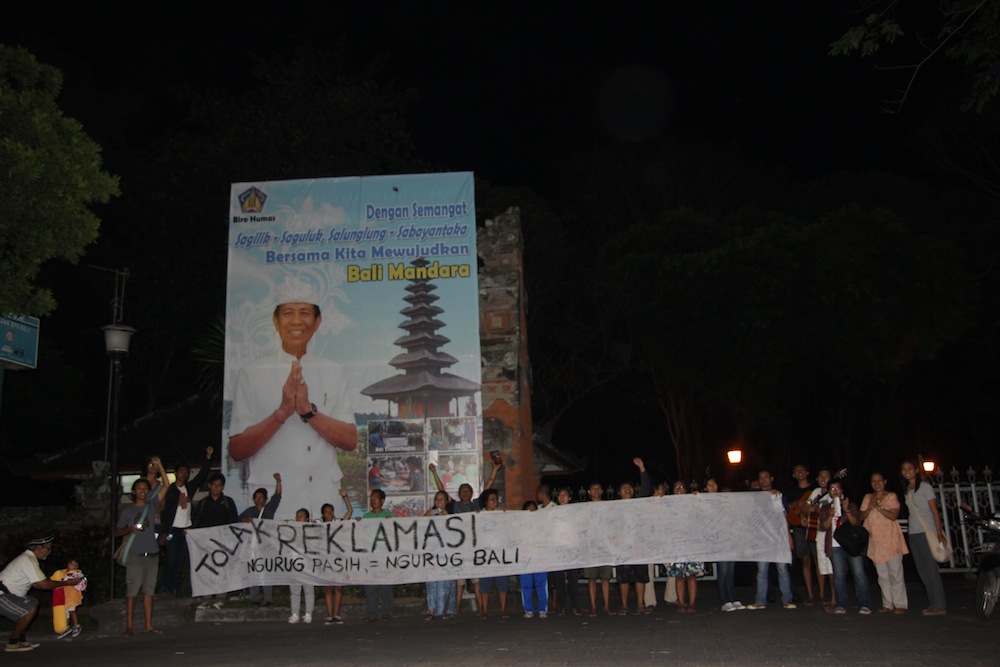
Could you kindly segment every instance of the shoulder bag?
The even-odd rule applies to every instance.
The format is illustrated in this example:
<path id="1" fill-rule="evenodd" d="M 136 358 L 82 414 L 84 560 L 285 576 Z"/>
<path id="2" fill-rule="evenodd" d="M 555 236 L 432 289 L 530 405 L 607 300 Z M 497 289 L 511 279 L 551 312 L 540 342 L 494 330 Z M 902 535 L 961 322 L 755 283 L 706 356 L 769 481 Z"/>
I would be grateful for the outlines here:
<path id="1" fill-rule="evenodd" d="M 114 553 L 113 557 L 116 563 L 122 566 L 127 566 L 126 563 L 129 551 L 136 536 L 134 532 L 128 536 L 128 538 L 122 541 Z M 147 504 L 144 508 L 142 513 L 139 518 L 138 523 L 144 523 L 149 507 Z"/>
<path id="2" fill-rule="evenodd" d="M 925 537 L 932 555 L 936 562 L 941 563 L 948 562 L 952 555 L 952 549 L 948 542 L 940 542 L 937 538 L 937 530 L 932 531 L 920 514 L 919 510 L 916 509 L 910 513 L 911 517 L 915 515 L 923 528 Z M 916 508 L 914 494 L 911 489 L 908 493 L 908 501 Z"/>

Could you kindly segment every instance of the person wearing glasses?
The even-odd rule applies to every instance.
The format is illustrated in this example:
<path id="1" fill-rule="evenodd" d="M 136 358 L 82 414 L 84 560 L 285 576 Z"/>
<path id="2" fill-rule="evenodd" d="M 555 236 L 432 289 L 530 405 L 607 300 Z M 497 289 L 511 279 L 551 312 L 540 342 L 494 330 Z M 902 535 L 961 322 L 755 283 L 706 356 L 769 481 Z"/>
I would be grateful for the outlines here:
<path id="1" fill-rule="evenodd" d="M 14 627 L 4 650 L 8 652 L 23 652 L 35 649 L 40 644 L 27 641 L 26 632 L 37 615 L 38 599 L 27 596 L 29 589 L 51 590 L 64 586 L 77 584 L 79 580 L 71 579 L 56 581 L 51 580 L 40 570 L 39 561 L 47 559 L 53 548 L 53 535 L 46 533 L 35 534 L 26 544 L 26 550 L 12 560 L 0 573 L 0 614 L 14 622 Z"/>

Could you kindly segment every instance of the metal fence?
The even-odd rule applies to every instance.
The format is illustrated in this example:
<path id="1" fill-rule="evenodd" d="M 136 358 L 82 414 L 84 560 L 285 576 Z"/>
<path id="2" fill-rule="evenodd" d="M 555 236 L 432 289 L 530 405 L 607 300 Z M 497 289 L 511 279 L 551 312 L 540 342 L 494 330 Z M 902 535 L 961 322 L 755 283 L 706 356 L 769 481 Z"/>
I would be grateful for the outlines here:
<path id="1" fill-rule="evenodd" d="M 949 562 L 942 564 L 941 569 L 946 572 L 974 572 L 978 567 L 980 555 L 977 551 L 983 540 L 983 532 L 965 523 L 965 514 L 960 509 L 961 504 L 967 504 L 978 514 L 992 515 L 1000 509 L 1000 485 L 993 483 L 993 473 L 988 466 L 979 471 L 971 467 L 965 472 L 965 481 L 958 469 L 953 467 L 947 477 L 941 469 L 934 474 L 934 478 L 939 505 L 942 509 L 943 525 L 953 548 L 953 553 Z"/>

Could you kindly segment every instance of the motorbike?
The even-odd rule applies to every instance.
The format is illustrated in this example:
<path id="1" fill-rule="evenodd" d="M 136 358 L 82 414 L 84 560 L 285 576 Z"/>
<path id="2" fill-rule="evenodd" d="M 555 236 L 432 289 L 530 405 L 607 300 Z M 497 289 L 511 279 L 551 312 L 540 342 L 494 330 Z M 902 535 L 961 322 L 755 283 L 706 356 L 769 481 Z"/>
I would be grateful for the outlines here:
<path id="1" fill-rule="evenodd" d="M 980 559 L 976 584 L 974 610 L 977 617 L 987 621 L 994 613 L 1000 591 L 1000 512 L 991 517 L 976 514 L 969 505 L 963 504 L 962 508 L 966 515 L 966 523 L 982 531 L 983 541 L 977 550 Z"/>

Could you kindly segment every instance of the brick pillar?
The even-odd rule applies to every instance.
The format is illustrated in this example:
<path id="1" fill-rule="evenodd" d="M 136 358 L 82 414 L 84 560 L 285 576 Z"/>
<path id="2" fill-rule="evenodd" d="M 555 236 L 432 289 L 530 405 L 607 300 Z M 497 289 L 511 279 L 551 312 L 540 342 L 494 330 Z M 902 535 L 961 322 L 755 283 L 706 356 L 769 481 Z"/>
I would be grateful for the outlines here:
<path id="1" fill-rule="evenodd" d="M 478 231 L 477 243 L 483 264 L 479 272 L 484 431 L 485 477 L 492 468 L 487 455 L 492 448 L 502 450 L 509 465 L 496 484 L 508 509 L 518 509 L 525 500 L 534 499 L 539 477 L 534 465 L 530 400 L 530 366 L 528 357 L 521 227 L 519 208 L 511 208 L 487 222 Z"/>

